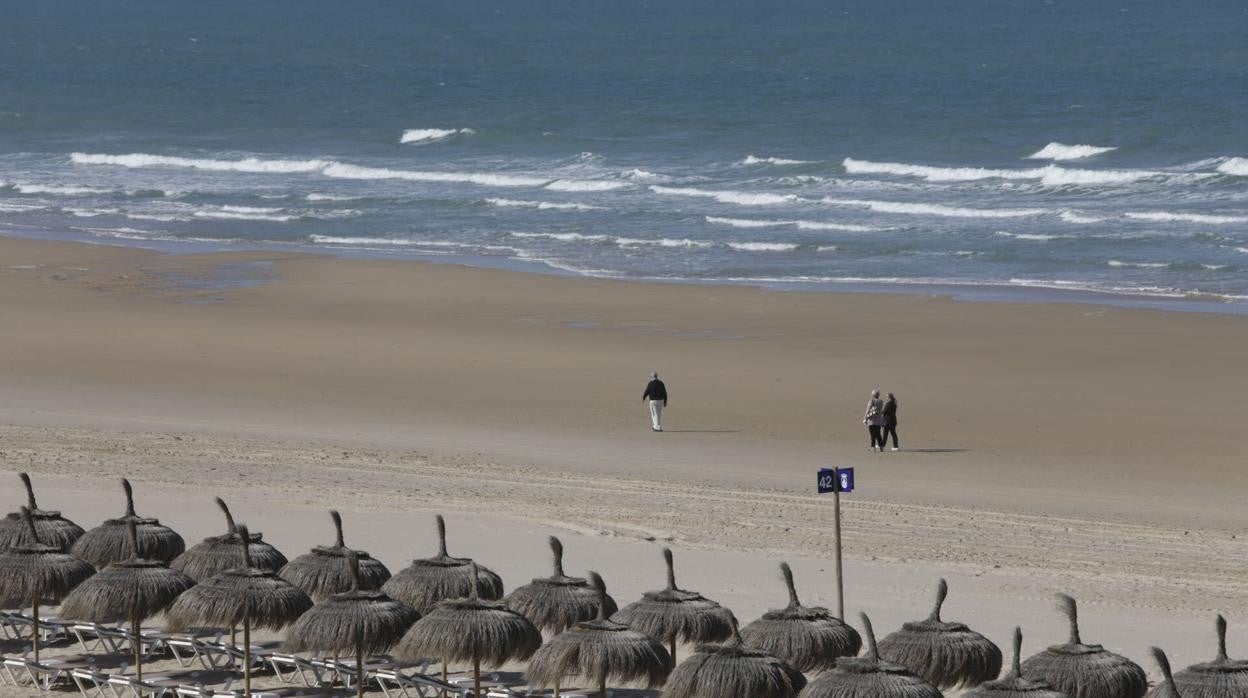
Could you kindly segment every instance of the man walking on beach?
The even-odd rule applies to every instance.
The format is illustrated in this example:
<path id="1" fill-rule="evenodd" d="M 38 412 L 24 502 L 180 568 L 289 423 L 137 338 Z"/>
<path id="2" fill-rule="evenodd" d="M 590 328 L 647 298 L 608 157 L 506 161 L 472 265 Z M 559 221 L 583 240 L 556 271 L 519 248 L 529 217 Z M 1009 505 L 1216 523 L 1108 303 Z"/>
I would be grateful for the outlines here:
<path id="1" fill-rule="evenodd" d="M 643 394 L 643 402 L 648 401 L 653 432 L 662 432 L 661 417 L 662 408 L 666 407 L 668 398 L 665 385 L 659 378 L 657 372 L 652 372 L 648 383 Z"/>

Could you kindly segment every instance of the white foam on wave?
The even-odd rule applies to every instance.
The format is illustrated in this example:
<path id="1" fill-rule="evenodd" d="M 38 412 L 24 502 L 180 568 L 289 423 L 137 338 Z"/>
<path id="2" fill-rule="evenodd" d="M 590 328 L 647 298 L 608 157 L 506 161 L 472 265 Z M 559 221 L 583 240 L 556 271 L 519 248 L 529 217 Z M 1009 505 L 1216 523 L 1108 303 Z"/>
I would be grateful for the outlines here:
<path id="1" fill-rule="evenodd" d="M 1077 224 L 1092 224 L 1102 222 L 1107 219 L 1101 217 L 1089 216 L 1073 211 L 1067 210 L 1059 212 L 1059 218 L 1066 222 Z"/>
<path id="2" fill-rule="evenodd" d="M 620 173 L 621 177 L 634 181 L 643 182 L 657 182 L 670 181 L 671 177 L 638 168 L 634 168 Z"/>
<path id="3" fill-rule="evenodd" d="M 503 198 L 486 198 L 485 202 L 495 206 L 503 207 L 526 208 L 541 210 L 564 210 L 581 211 L 604 210 L 604 207 L 575 203 L 509 199 Z"/>
<path id="4" fill-rule="evenodd" d="M 783 166 L 810 164 L 815 161 L 782 158 L 776 157 L 761 157 L 750 154 L 738 164 L 749 165 L 754 165 L 763 164 Z"/>
<path id="5" fill-rule="evenodd" d="M 13 183 L 12 187 L 17 193 L 36 195 L 40 194 L 69 196 L 84 195 L 100 195 L 113 193 L 113 190 L 86 186 L 51 185 L 20 183 Z"/>
<path id="6" fill-rule="evenodd" d="M 337 202 L 358 200 L 364 197 L 337 195 L 318 193 L 310 193 L 305 196 L 305 200 L 316 202 L 322 201 L 327 202 Z"/>
<path id="7" fill-rule="evenodd" d="M 469 128 L 447 129 L 428 128 L 426 129 L 408 129 L 403 132 L 400 139 L 400 144 L 422 143 L 426 143 L 445 139 L 457 135 L 471 135 L 476 132 Z"/>
<path id="8" fill-rule="evenodd" d="M 1029 159 L 1043 159 L 1059 161 L 1081 159 L 1091 157 L 1116 150 L 1116 147 L 1085 145 L 1069 145 L 1056 142 L 1051 142 L 1043 148 L 1027 157 Z"/>
<path id="9" fill-rule="evenodd" d="M 661 247 L 694 249 L 711 247 L 714 244 L 710 242 L 688 239 L 672 239 L 668 238 L 650 239 L 641 239 L 635 238 L 617 237 L 612 241 L 621 247 L 654 246 Z"/>
<path id="10" fill-rule="evenodd" d="M 599 180 L 580 180 L 560 179 L 548 183 L 545 188 L 555 191 L 574 192 L 599 192 L 615 190 L 629 186 L 626 182 Z"/>
<path id="11" fill-rule="evenodd" d="M 298 219 L 298 215 L 283 213 L 281 209 L 249 209 L 249 207 L 233 207 L 227 206 L 216 210 L 199 210 L 192 213 L 196 218 L 276 222 L 287 222 Z"/>
<path id="12" fill-rule="evenodd" d="M 1065 239 L 1070 236 L 1043 234 L 1013 233 L 1005 231 L 996 231 L 995 235 L 1019 240 L 1041 242 L 1048 242 L 1059 239 Z"/>
<path id="13" fill-rule="evenodd" d="M 87 218 L 110 215 L 125 215 L 124 211 L 118 208 L 81 208 L 67 207 L 62 210 L 76 217 Z"/>
<path id="14" fill-rule="evenodd" d="M 140 153 L 118 155 L 79 153 L 71 153 L 71 160 L 74 164 L 95 165 L 109 165 L 133 168 L 164 167 L 176 167 L 216 171 L 230 171 L 254 173 L 312 173 L 325 168 L 331 162 L 323 160 L 269 160 L 257 158 L 246 158 L 235 160 L 204 159 L 155 155 Z"/>
<path id="15" fill-rule="evenodd" d="M 543 239 L 567 242 L 606 242 L 612 240 L 611 236 L 605 235 L 589 235 L 578 233 L 536 233 L 510 232 L 509 236 L 526 239 Z"/>
<path id="16" fill-rule="evenodd" d="M 422 244 L 418 241 L 414 240 L 371 237 L 340 237 L 314 234 L 309 237 L 310 241 L 315 244 L 350 245 L 385 245 L 406 246 Z"/>
<path id="17" fill-rule="evenodd" d="M 389 179 L 438 183 L 467 183 L 485 186 L 510 187 L 536 187 L 548 183 L 550 179 L 528 176 L 486 173 L 425 171 L 400 170 L 359 166 L 333 162 L 327 164 L 322 170 L 323 174 L 331 178 L 362 180 L 385 180 Z"/>
<path id="18" fill-rule="evenodd" d="M 1217 170 L 1222 173 L 1237 176 L 1248 176 L 1248 158 L 1240 157 L 1232 157 L 1218 165 Z"/>
<path id="19" fill-rule="evenodd" d="M 1150 269 L 1159 268 L 1167 268 L 1171 264 L 1162 262 L 1128 262 L 1117 260 L 1109 260 L 1107 263 L 1108 266 L 1118 268 L 1146 268 Z"/>
<path id="20" fill-rule="evenodd" d="M 1055 165 L 1025 169 L 1005 169 L 962 167 L 940 167 L 903 163 L 875 162 L 845 158 L 843 165 L 849 174 L 882 174 L 918 177 L 930 182 L 958 182 L 991 179 L 1020 180 L 1038 180 L 1045 186 L 1124 184 L 1167 175 L 1163 172 L 1139 170 L 1094 170 L 1065 168 Z"/>
<path id="21" fill-rule="evenodd" d="M 826 245 L 822 246 L 818 246 L 815 251 L 818 253 L 833 252 L 838 250 L 838 247 L 835 245 Z"/>
<path id="22" fill-rule="evenodd" d="M 845 199 L 836 199 L 828 197 L 822 201 L 831 205 L 864 207 L 877 212 L 911 215 L 968 218 L 1017 218 L 1043 215 L 1049 212 L 1045 209 L 983 209 L 947 206 L 939 204 L 914 203 L 877 200 Z"/>
<path id="23" fill-rule="evenodd" d="M 753 228 L 792 227 L 802 230 L 817 230 L 859 232 L 870 232 L 888 229 L 875 226 L 823 222 L 800 220 L 776 220 L 744 219 L 725 217 L 706 216 L 705 219 L 708 223 L 748 229 Z"/>
<path id="24" fill-rule="evenodd" d="M 660 186 L 656 185 L 650 187 L 652 192 L 663 195 L 710 198 L 720 202 L 745 206 L 770 206 L 801 202 L 799 197 L 792 195 L 784 195 L 769 193 L 756 193 L 725 190 L 708 190 L 693 188 L 683 188 Z"/>
<path id="25" fill-rule="evenodd" d="M 1122 215 L 1127 218 L 1131 219 L 1158 222 L 1187 222 L 1217 225 L 1243 223 L 1248 223 L 1248 216 L 1237 216 L 1163 212 L 1127 212 Z"/>
<path id="26" fill-rule="evenodd" d="M 800 246 L 792 243 L 752 242 L 729 242 L 725 244 L 730 248 L 738 251 L 757 252 L 786 252 L 795 250 Z"/>

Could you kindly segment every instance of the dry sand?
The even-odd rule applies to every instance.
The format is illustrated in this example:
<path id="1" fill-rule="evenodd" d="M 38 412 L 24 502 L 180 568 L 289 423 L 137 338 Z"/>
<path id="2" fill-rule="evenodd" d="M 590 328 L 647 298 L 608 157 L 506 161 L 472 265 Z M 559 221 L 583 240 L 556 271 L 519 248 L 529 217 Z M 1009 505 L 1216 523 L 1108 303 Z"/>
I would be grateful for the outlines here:
<path id="1" fill-rule="evenodd" d="M 849 609 L 869 611 L 883 630 L 926 613 L 935 577 L 948 576 L 954 589 L 946 614 L 977 626 L 1005 646 L 1014 624 L 1024 625 L 1030 651 L 1066 637 L 1050 594 L 1071 591 L 1084 601 L 1085 636 L 1144 661 L 1149 644 L 1164 645 L 1178 664 L 1212 657 L 1212 613 L 1227 612 L 1235 629 L 1248 619 L 1242 425 L 1248 417 L 1242 356 L 1248 325 L 1243 318 L 1071 305 L 971 303 L 924 297 L 772 292 L 740 287 L 659 285 L 573 279 L 401 261 L 351 260 L 269 253 L 171 256 L 131 249 L 0 238 L 0 470 L 37 472 L 45 502 L 90 525 L 119 509 L 114 478 L 126 473 L 141 484 L 140 506 L 180 529 L 190 542 L 217 531 L 211 496 L 220 492 L 291 556 L 328 537 L 327 507 L 343 508 L 350 540 L 369 548 L 395 569 L 430 550 L 429 512 L 450 513 L 454 548 L 498 569 L 510 587 L 546 572 L 545 533 L 564 535 L 571 569 L 599 569 L 622 600 L 660 584 L 659 543 L 677 548 L 680 581 L 732 606 L 744 620 L 783 601 L 774 562 L 791 558 L 807 601 L 831 605 L 829 502 L 813 494 L 814 469 L 823 465 L 855 466 L 860 489 L 845 501 Z M 877 386 L 900 395 L 902 453 L 868 454 L 860 415 L 868 391 Z M 662 372 L 673 395 L 665 434 L 650 434 L 639 393 L 651 368 Z M 22 501 L 15 476 L 0 473 L 2 509 Z M 222 288 L 237 273 L 273 277 L 256 287 Z"/>

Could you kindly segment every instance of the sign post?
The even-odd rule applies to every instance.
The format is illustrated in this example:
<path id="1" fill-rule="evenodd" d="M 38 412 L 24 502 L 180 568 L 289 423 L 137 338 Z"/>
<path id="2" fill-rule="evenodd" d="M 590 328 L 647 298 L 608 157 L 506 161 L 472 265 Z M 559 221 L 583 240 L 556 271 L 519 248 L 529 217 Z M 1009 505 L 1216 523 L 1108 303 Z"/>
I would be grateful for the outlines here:
<path id="1" fill-rule="evenodd" d="M 855 484 L 853 468 L 823 468 L 818 471 L 818 494 L 832 493 L 834 504 L 834 519 L 833 528 L 835 547 L 835 568 L 837 591 L 837 602 L 838 616 L 841 620 L 845 619 L 842 552 L 841 515 L 840 496 L 842 492 L 853 492 Z"/>

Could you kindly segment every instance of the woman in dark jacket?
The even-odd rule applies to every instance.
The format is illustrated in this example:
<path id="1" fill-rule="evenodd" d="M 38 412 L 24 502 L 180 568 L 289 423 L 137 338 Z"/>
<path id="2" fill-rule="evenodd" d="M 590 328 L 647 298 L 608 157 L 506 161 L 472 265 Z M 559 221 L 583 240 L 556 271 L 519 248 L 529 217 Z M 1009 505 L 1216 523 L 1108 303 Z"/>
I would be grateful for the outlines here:
<path id="1" fill-rule="evenodd" d="M 898 437 L 896 429 L 897 423 L 897 401 L 893 393 L 890 392 L 882 408 L 881 413 L 884 420 L 880 442 L 881 451 L 882 450 L 890 434 L 893 442 L 892 451 L 899 451 Z"/>

